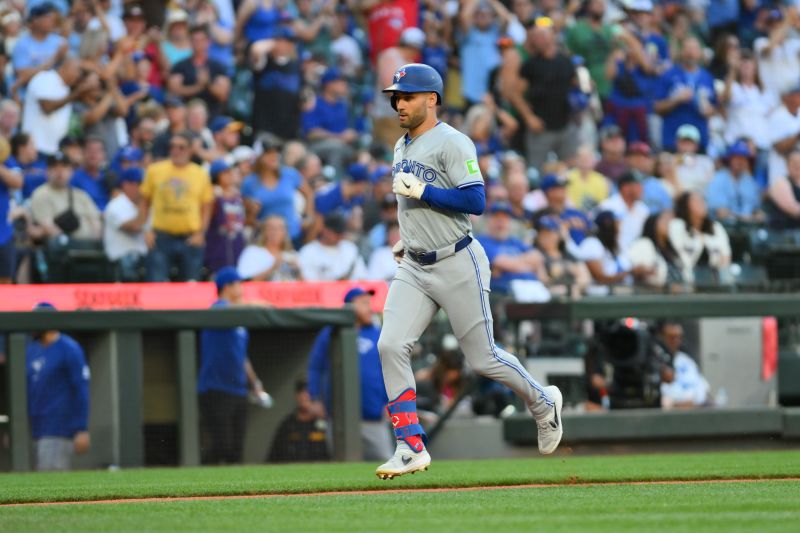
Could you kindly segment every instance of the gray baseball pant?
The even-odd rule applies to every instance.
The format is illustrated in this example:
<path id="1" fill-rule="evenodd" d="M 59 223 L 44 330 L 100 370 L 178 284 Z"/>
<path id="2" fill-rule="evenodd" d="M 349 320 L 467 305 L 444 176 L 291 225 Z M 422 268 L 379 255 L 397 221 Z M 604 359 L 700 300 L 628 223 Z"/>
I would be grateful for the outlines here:
<path id="1" fill-rule="evenodd" d="M 534 417 L 538 418 L 547 414 L 553 403 L 516 357 L 495 345 L 493 335 L 493 321 L 488 300 L 490 276 L 490 266 L 484 248 L 474 239 L 466 248 L 431 265 L 419 265 L 406 254 L 389 289 L 384 311 L 384 322 L 378 344 L 388 398 L 391 402 L 407 389 L 416 389 L 410 358 L 412 347 L 429 324 L 440 306 L 447 313 L 453 331 L 468 362 L 475 372 L 506 385 L 524 400 Z"/>

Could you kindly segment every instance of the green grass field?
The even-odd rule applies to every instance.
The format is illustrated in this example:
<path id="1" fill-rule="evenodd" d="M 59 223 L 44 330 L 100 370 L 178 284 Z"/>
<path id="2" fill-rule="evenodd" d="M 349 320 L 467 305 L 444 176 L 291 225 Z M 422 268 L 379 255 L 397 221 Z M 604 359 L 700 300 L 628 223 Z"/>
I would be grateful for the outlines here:
<path id="1" fill-rule="evenodd" d="M 434 461 L 430 471 L 385 482 L 374 477 L 372 464 L 337 464 L 103 471 L 41 474 L 0 474 L 0 503 L 71 501 L 151 497 L 314 493 L 324 491 L 379 491 L 383 489 L 409 489 L 403 493 L 364 493 L 244 499 L 0 507 L 0 531 L 86 530 L 90 531 L 195 530 L 324 531 L 534 531 L 544 529 L 576 531 L 798 531 L 800 522 L 800 481 L 775 478 L 800 478 L 800 451 L 567 457 L 480 461 Z M 716 479 L 751 479 L 760 481 L 713 483 L 574 485 L 578 483 Z M 554 485 L 538 488 L 429 492 L 412 491 L 417 488 L 477 487 L 543 483 Z"/>

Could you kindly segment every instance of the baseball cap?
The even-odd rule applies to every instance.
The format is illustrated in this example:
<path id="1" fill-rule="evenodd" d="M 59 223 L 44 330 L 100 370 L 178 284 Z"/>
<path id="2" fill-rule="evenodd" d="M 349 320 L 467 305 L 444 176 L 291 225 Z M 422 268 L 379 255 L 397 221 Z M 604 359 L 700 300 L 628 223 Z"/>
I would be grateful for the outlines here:
<path id="1" fill-rule="evenodd" d="M 125 7 L 122 18 L 124 19 L 129 18 L 135 18 L 144 17 L 144 13 L 141 6 L 137 4 L 130 4 Z"/>
<path id="2" fill-rule="evenodd" d="M 695 126 L 691 124 L 682 124 L 678 129 L 676 133 L 676 139 L 680 140 L 683 139 L 690 140 L 696 143 L 699 143 L 701 137 L 699 129 Z"/>
<path id="3" fill-rule="evenodd" d="M 772 9 L 768 11 L 767 16 L 767 20 L 770 21 L 779 21 L 784 19 L 783 14 L 781 10 L 779 9 Z"/>
<path id="4" fill-rule="evenodd" d="M 28 17 L 30 21 L 31 20 L 48 14 L 57 11 L 56 7 L 53 3 L 49 2 L 45 2 L 35 6 L 30 9 Z"/>
<path id="5" fill-rule="evenodd" d="M 52 154 L 47 157 L 47 166 L 66 165 L 70 165 L 72 164 L 68 157 L 62 152 L 59 151 Z"/>
<path id="6" fill-rule="evenodd" d="M 235 148 L 231 153 L 231 154 L 236 164 L 246 161 L 252 161 L 256 157 L 256 153 L 254 149 L 248 146 L 244 145 L 240 145 Z"/>
<path id="7" fill-rule="evenodd" d="M 143 180 L 144 173 L 143 169 L 137 167 L 134 167 L 123 170 L 120 174 L 118 180 L 120 183 L 124 182 L 141 183 Z"/>
<path id="8" fill-rule="evenodd" d="M 294 31 L 290 27 L 286 26 L 277 27 L 273 36 L 274 39 L 280 39 L 292 41 L 296 41 L 296 35 Z"/>
<path id="9" fill-rule="evenodd" d="M 166 20 L 166 25 L 169 26 L 176 23 L 184 22 L 188 22 L 188 14 L 185 10 L 181 9 L 170 9 L 167 15 Z"/>
<path id="10" fill-rule="evenodd" d="M 224 157 L 219 159 L 215 160 L 211 163 L 209 172 L 212 178 L 212 179 L 216 179 L 221 173 L 230 169 L 231 165 Z"/>
<path id="11" fill-rule="evenodd" d="M 652 0 L 626 0 L 623 4 L 623 8 L 630 11 L 639 12 L 652 12 L 653 8 L 653 4 Z"/>
<path id="12" fill-rule="evenodd" d="M 358 182 L 368 181 L 370 178 L 369 171 L 367 165 L 360 163 L 354 163 L 349 165 L 347 171 L 348 175 L 351 177 L 353 181 Z"/>
<path id="13" fill-rule="evenodd" d="M 642 183 L 644 180 L 644 178 L 640 172 L 635 170 L 631 170 L 624 173 L 619 177 L 618 182 L 618 186 L 621 187 L 624 185 L 632 183 Z"/>
<path id="14" fill-rule="evenodd" d="M 732 144 L 727 150 L 724 157 L 728 159 L 732 157 L 739 156 L 750 158 L 754 155 L 753 154 L 747 141 L 743 140 L 738 140 Z"/>
<path id="15" fill-rule="evenodd" d="M 538 230 L 560 231 L 561 226 L 560 221 L 553 216 L 547 215 L 549 216 L 544 216 L 539 219 L 537 225 Z"/>
<path id="16" fill-rule="evenodd" d="M 399 41 L 399 45 L 412 47 L 417 49 L 421 49 L 424 47 L 425 39 L 425 34 L 420 28 L 414 27 L 408 27 L 402 31 Z"/>
<path id="17" fill-rule="evenodd" d="M 636 141 L 629 144 L 627 148 L 627 155 L 638 155 L 651 156 L 652 152 L 650 147 L 646 142 Z"/>
<path id="18" fill-rule="evenodd" d="M 323 86 L 331 82 L 336 81 L 343 79 L 341 74 L 339 70 L 333 67 L 327 69 L 322 75 L 320 79 L 320 85 Z"/>
<path id="19" fill-rule="evenodd" d="M 222 130 L 228 128 L 234 131 L 240 131 L 244 126 L 243 122 L 236 121 L 230 117 L 226 116 L 218 116 L 211 121 L 209 128 L 212 133 L 217 133 Z"/>
<path id="20" fill-rule="evenodd" d="M 552 188 L 557 187 L 564 187 L 568 184 L 568 180 L 564 177 L 556 174 L 548 174 L 543 177 L 540 185 L 540 189 L 544 192 Z"/>
<path id="21" fill-rule="evenodd" d="M 226 286 L 233 283 L 243 281 L 237 270 L 230 265 L 219 270 L 216 275 L 214 280 L 218 291 L 220 291 Z"/>
<path id="22" fill-rule="evenodd" d="M 344 298 L 344 303 L 350 303 L 356 298 L 363 295 L 368 295 L 373 296 L 375 293 L 375 291 L 371 289 L 366 290 L 360 287 L 356 287 L 349 290 L 346 294 Z"/>
<path id="23" fill-rule="evenodd" d="M 41 301 L 36 303 L 32 310 L 40 312 L 48 312 L 57 311 L 57 308 L 51 303 L 47 301 Z"/>
<path id="24" fill-rule="evenodd" d="M 378 165 L 373 171 L 370 176 L 371 182 L 376 182 L 384 177 L 391 176 L 392 168 L 386 165 Z"/>
<path id="25" fill-rule="evenodd" d="M 125 146 L 120 152 L 119 157 L 121 161 L 125 161 L 130 162 L 130 161 L 141 162 L 143 159 L 143 154 L 142 150 L 136 147 L 132 146 Z"/>
<path id="26" fill-rule="evenodd" d="M 609 210 L 605 210 L 598 213 L 595 218 L 594 223 L 599 227 L 606 226 L 611 223 L 615 222 L 619 219 L 616 213 Z"/>
<path id="27" fill-rule="evenodd" d="M 334 211 L 325 215 L 324 220 L 324 226 L 334 232 L 340 234 L 344 234 L 347 230 L 347 222 L 343 214 Z"/>
<path id="28" fill-rule="evenodd" d="M 609 124 L 601 129 L 599 133 L 601 140 L 605 140 L 611 138 L 618 137 L 622 137 L 623 133 L 620 127 L 615 124 Z"/>
<path id="29" fill-rule="evenodd" d="M 488 210 L 488 214 L 493 215 L 493 214 L 504 213 L 510 216 L 514 213 L 512 210 L 511 205 L 505 202 L 495 202 L 490 206 Z"/>

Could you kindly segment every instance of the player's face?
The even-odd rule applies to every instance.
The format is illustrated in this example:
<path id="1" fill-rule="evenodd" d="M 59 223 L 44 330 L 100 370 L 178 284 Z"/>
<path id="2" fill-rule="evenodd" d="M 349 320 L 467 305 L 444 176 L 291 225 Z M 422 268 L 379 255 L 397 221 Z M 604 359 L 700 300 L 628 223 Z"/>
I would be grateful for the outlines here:
<path id="1" fill-rule="evenodd" d="M 398 92 L 394 94 L 400 126 L 405 129 L 413 130 L 419 126 L 427 119 L 429 103 L 433 93 L 406 93 Z"/>
<path id="2" fill-rule="evenodd" d="M 361 324 L 368 324 L 372 321 L 371 299 L 369 294 L 365 294 L 360 296 L 359 296 L 353 300 L 354 311 L 356 316 L 357 322 Z"/>

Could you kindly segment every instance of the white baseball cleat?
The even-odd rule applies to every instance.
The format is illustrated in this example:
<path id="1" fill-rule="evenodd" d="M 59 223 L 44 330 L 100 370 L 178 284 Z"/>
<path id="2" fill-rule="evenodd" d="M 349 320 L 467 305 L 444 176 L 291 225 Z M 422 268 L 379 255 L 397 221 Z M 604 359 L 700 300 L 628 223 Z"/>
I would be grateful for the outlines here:
<path id="1" fill-rule="evenodd" d="M 376 469 L 376 475 L 381 479 L 392 479 L 407 474 L 413 474 L 420 471 L 426 471 L 431 463 L 431 457 L 425 448 L 422 452 L 416 453 L 404 441 L 399 441 L 394 456 Z"/>
<path id="2" fill-rule="evenodd" d="M 538 446 L 540 454 L 551 454 L 556 450 L 563 436 L 563 427 L 561 414 L 563 402 L 563 397 L 558 387 L 554 386 L 544 387 L 545 394 L 554 401 L 554 407 L 547 416 L 537 421 L 538 435 Z"/>

